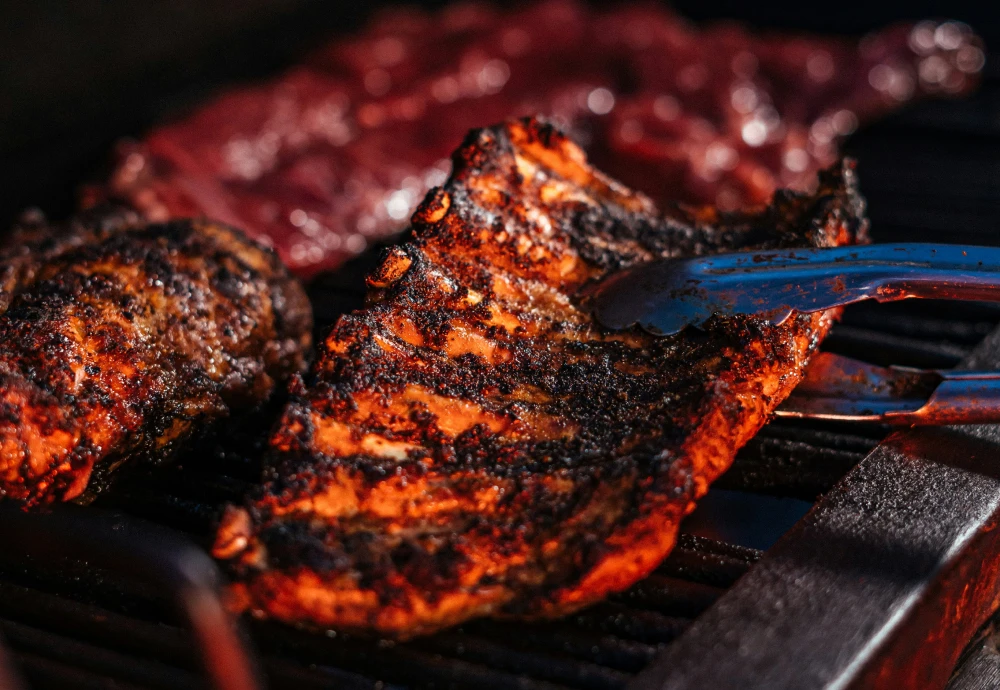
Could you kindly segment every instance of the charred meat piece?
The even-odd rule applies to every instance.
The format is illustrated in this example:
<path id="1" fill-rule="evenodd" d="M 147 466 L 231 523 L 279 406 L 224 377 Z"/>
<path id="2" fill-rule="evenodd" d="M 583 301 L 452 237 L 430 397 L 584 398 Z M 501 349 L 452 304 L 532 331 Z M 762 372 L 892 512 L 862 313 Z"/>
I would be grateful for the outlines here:
<path id="1" fill-rule="evenodd" d="M 13 243 L 0 254 L 0 466 L 0 495 L 30 506 L 85 497 L 101 489 L 109 471 L 137 458 L 161 461 L 188 438 L 235 410 L 251 408 L 266 400 L 273 390 L 302 368 L 310 344 L 311 312 L 303 290 L 274 254 L 233 229 L 206 221 L 179 221 L 150 225 L 131 215 L 115 214 L 75 221 L 65 228 L 49 228 L 41 220 L 16 230 Z"/>
<path id="2" fill-rule="evenodd" d="M 661 217 L 650 201 L 589 167 L 581 149 L 551 126 L 530 119 L 473 132 L 454 157 L 455 172 L 445 186 L 431 192 L 413 217 L 412 241 L 392 249 L 368 279 L 369 306 L 338 320 L 307 380 L 296 384 L 272 445 L 265 483 L 242 508 L 229 507 L 216 537 L 215 556 L 232 561 L 236 600 L 261 614 L 286 621 L 408 637 L 483 615 L 532 618 L 563 615 L 629 586 L 650 572 L 674 546 L 680 520 L 794 386 L 836 313 L 793 317 L 779 328 L 750 317 L 712 320 L 706 327 L 659 340 L 641 331 L 607 332 L 598 327 L 578 297 L 582 287 L 611 271 L 652 257 L 780 246 L 827 246 L 864 241 L 867 223 L 849 163 L 824 172 L 816 195 L 779 192 L 773 205 L 759 212 L 730 215 L 674 209 Z"/>
<path id="3" fill-rule="evenodd" d="M 921 97 L 961 95 L 976 86 L 983 63 L 982 41 L 966 26 L 956 22 L 924 22 L 888 27 L 859 41 L 844 38 L 755 32 L 733 23 L 693 25 L 660 3 L 618 3 L 603 9 L 571 0 L 548 0 L 501 9 L 481 3 L 458 3 L 433 11 L 392 8 L 375 17 L 362 33 L 336 39 L 298 67 L 273 81 L 229 92 L 186 117 L 152 131 L 141 143 L 125 145 L 105 192 L 133 205 L 151 219 L 201 215 L 223 220 L 269 240 L 292 270 L 303 275 L 333 268 L 371 242 L 400 231 L 427 190 L 447 178 L 449 153 L 469 129 L 519 115 L 547 114 L 568 127 L 585 145 L 593 163 L 659 202 L 679 200 L 733 210 L 768 202 L 777 187 L 813 191 L 818 170 L 836 163 L 843 138 L 859 126 Z"/>

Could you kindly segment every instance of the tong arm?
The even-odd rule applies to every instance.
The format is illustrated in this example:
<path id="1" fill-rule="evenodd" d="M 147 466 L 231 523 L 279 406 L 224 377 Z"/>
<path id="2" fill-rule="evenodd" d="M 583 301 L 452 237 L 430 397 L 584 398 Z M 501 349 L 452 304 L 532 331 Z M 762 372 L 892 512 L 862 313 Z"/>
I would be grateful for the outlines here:
<path id="1" fill-rule="evenodd" d="M 1000 372 L 925 370 L 896 367 L 879 367 L 829 353 L 820 353 L 808 367 L 803 381 L 776 412 L 777 416 L 785 417 L 880 423 L 900 426 L 990 423 L 1000 421 Z"/>
<path id="2" fill-rule="evenodd" d="M 620 329 L 636 324 L 657 335 L 671 335 L 690 325 L 699 325 L 714 315 L 755 314 L 778 325 L 794 312 L 807 313 L 843 306 L 870 298 L 883 302 L 912 298 L 1000 301 L 1000 248 L 914 243 L 756 251 L 653 261 L 621 271 L 586 291 L 598 322 L 609 328 Z"/>

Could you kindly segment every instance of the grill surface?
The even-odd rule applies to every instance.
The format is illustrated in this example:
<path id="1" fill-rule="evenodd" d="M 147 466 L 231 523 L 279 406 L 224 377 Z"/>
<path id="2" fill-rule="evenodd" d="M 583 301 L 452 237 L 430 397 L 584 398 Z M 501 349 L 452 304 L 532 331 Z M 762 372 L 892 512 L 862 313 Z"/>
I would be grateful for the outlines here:
<path id="1" fill-rule="evenodd" d="M 623 688 L 760 559 L 760 551 L 688 534 L 654 575 L 625 593 L 562 621 L 531 625 L 482 621 L 403 645 L 295 630 L 267 622 L 246 621 L 269 687 L 320 688 L 471 687 L 475 688 Z M 124 688 L 198 688 L 205 684 L 195 643 L 163 593 L 84 563 L 68 561 L 57 566 L 0 553 L 0 634 L 31 687 Z M 995 222 L 1000 215 L 1000 77 L 994 69 L 980 93 L 966 102 L 928 103 L 856 136 L 850 150 L 860 159 L 862 186 L 870 201 L 874 235 L 878 241 L 949 241 L 965 243 L 997 243 Z M 826 344 L 827 349 L 884 364 L 945 367 L 956 365 L 1000 320 L 1000 306 L 926 303 L 851 307 Z M 717 486 L 741 492 L 815 500 L 869 453 L 885 434 L 879 427 L 782 422 L 769 425 L 751 442 Z M 133 477 L 96 505 L 171 527 L 206 545 L 221 504 L 238 498 L 257 475 L 254 441 L 245 433 L 237 448 L 224 450 L 211 442 L 176 466 Z M 319 320 L 326 323 L 358 302 L 367 258 L 313 286 Z M 970 653 L 968 663 L 982 663 L 982 654 Z"/>

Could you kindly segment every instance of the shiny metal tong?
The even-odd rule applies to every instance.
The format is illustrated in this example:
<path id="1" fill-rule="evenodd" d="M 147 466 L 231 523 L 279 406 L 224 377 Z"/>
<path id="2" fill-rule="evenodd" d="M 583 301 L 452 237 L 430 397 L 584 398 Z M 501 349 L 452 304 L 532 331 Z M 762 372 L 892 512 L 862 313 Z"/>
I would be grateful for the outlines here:
<path id="1" fill-rule="evenodd" d="M 852 247 L 772 250 L 655 261 L 619 272 L 593 288 L 588 297 L 599 323 L 614 330 L 637 325 L 656 335 L 672 335 L 689 326 L 698 326 L 716 315 L 752 314 L 779 325 L 794 313 L 811 313 L 870 299 L 886 302 L 912 298 L 1000 301 L 1000 248 L 914 243 Z M 804 380 L 778 412 L 778 416 L 915 425 L 1000 422 L 1000 372 L 930 371 L 894 367 L 882 368 L 823 352 L 809 366 Z"/>
<path id="2" fill-rule="evenodd" d="M 912 298 L 1000 301 L 1000 248 L 915 243 L 843 247 L 772 250 L 662 260 L 641 264 L 612 275 L 590 293 L 597 321 L 609 328 L 620 329 L 636 324 L 657 335 L 671 335 L 690 325 L 700 325 L 714 315 L 755 314 L 779 325 L 794 312 L 810 313 L 870 299 L 886 302 Z"/>
<path id="3" fill-rule="evenodd" d="M 804 379 L 776 412 L 777 416 L 783 417 L 878 423 L 902 426 L 989 423 L 1000 421 L 1000 372 L 933 370 L 924 370 L 901 367 L 880 367 L 823 351 L 815 357 L 806 370 Z"/>

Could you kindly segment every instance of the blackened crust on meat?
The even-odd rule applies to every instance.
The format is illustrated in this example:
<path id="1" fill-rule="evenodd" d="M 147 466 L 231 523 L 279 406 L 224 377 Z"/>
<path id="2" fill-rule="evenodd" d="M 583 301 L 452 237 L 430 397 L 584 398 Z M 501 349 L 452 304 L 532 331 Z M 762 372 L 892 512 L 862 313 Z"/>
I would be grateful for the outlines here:
<path id="1" fill-rule="evenodd" d="M 481 615 L 535 618 L 562 615 L 628 586 L 649 573 L 672 548 L 680 521 L 799 379 L 803 366 L 831 324 L 834 313 L 799 316 L 776 328 L 752 317 L 720 319 L 662 340 L 637 330 L 613 333 L 598 328 L 578 298 L 582 287 L 618 268 L 661 256 L 785 246 L 829 246 L 865 240 L 867 224 L 850 162 L 825 172 L 816 195 L 782 194 L 765 210 L 737 215 L 675 207 L 661 217 L 649 200 L 589 168 L 580 149 L 547 123 L 525 120 L 473 132 L 454 156 L 454 173 L 443 188 L 432 191 L 413 217 L 413 241 L 390 250 L 368 280 L 369 306 L 338 321 L 308 378 L 293 387 L 293 398 L 275 435 L 265 484 L 243 508 L 230 508 L 219 530 L 215 554 L 232 561 L 238 600 L 259 614 L 297 623 L 408 637 Z"/>
<path id="2" fill-rule="evenodd" d="M 150 226 L 126 211 L 86 216 L 54 229 L 38 218 L 15 229 L 11 245 L 3 249 L 0 295 L 0 496 L 21 501 L 28 507 L 100 492 L 112 469 L 134 459 L 159 460 L 170 457 L 184 441 L 235 410 L 252 408 L 266 400 L 274 389 L 303 368 L 310 341 L 311 311 L 303 290 L 274 255 L 235 230 L 206 221 L 178 221 Z"/>

